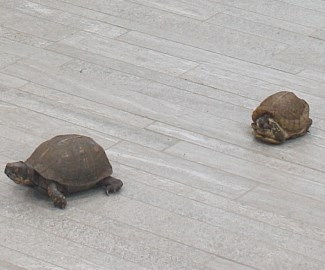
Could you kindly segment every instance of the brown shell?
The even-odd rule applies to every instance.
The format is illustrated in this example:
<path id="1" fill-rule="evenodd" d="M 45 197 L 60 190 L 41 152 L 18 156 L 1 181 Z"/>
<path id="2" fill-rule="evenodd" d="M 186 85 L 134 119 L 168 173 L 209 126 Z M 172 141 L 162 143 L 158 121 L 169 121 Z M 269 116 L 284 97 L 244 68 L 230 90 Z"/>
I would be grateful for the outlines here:
<path id="1" fill-rule="evenodd" d="M 66 186 L 90 186 L 107 177 L 112 174 L 112 168 L 103 148 L 92 139 L 85 136 L 73 134 L 69 134 L 67 135 L 60 135 L 56 136 L 51 139 L 46 141 L 39 145 L 25 163 L 29 165 L 46 179 L 53 180 Z"/>
<path id="2" fill-rule="evenodd" d="M 286 91 L 282 91 L 274 94 L 266 98 L 255 110 L 252 115 L 252 119 L 254 122 L 260 117 L 265 114 L 269 114 L 282 128 L 288 131 L 294 132 L 306 127 L 311 124 L 311 119 L 309 119 L 309 106 L 306 101 L 297 97 L 294 93 Z"/>

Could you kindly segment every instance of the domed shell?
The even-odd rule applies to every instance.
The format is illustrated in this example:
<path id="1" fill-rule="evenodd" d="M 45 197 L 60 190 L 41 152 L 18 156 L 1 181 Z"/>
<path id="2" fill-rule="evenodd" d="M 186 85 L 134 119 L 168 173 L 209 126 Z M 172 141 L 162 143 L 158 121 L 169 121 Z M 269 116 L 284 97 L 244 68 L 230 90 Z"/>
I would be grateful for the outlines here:
<path id="1" fill-rule="evenodd" d="M 255 122 L 257 119 L 265 114 L 269 114 L 279 125 L 286 130 L 291 131 L 296 131 L 310 125 L 311 119 L 309 119 L 309 106 L 306 101 L 297 97 L 294 93 L 286 91 L 282 91 L 274 94 L 266 98 L 255 110 L 252 115 L 252 120 Z"/>
<path id="2" fill-rule="evenodd" d="M 85 136 L 73 134 L 66 135 L 60 135 L 56 136 L 51 139 L 46 141 L 39 145 L 25 163 L 29 165 L 46 179 L 55 181 L 66 186 L 83 186 L 92 185 L 112 174 L 112 167 L 107 157 L 103 148 L 92 139 Z"/>

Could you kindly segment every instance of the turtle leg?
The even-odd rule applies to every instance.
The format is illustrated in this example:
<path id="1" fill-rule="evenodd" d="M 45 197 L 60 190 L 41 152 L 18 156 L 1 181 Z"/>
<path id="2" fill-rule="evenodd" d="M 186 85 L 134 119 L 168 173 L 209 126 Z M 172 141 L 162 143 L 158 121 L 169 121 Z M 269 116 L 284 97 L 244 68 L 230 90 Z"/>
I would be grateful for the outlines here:
<path id="1" fill-rule="evenodd" d="M 66 207 L 67 203 L 65 196 L 58 190 L 56 183 L 52 182 L 50 183 L 49 184 L 47 190 L 49 196 L 52 200 L 55 206 L 60 208 L 63 209 Z"/>
<path id="2" fill-rule="evenodd" d="M 120 180 L 113 177 L 107 177 L 100 181 L 99 184 L 100 185 L 105 187 L 106 194 L 109 195 L 109 193 L 115 193 L 120 190 L 123 185 L 123 182 Z"/>
<path id="3" fill-rule="evenodd" d="M 25 179 L 27 180 L 23 180 L 22 184 L 26 186 L 34 187 L 37 186 L 34 182 L 29 179 Z"/>

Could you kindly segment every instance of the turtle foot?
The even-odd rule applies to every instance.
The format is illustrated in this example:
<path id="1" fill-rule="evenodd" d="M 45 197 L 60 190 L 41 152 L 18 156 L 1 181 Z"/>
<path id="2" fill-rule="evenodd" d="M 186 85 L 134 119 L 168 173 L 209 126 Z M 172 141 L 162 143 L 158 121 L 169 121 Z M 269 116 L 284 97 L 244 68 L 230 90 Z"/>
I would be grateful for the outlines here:
<path id="1" fill-rule="evenodd" d="M 54 206 L 59 208 L 61 209 L 65 209 L 67 204 L 67 200 L 66 200 L 65 196 L 61 195 L 59 196 L 58 196 L 54 198 L 53 199 Z"/>
<path id="2" fill-rule="evenodd" d="M 123 186 L 123 182 L 121 180 L 114 178 L 113 179 L 112 177 L 108 179 L 106 184 L 106 188 L 105 190 L 107 195 L 109 195 L 109 193 L 115 193 L 119 191 L 122 187 Z"/>

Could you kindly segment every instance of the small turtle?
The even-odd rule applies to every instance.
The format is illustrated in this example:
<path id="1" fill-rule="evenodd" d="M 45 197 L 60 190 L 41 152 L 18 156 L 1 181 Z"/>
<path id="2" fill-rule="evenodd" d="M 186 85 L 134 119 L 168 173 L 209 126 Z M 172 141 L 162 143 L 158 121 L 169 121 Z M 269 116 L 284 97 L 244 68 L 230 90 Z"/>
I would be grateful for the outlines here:
<path id="1" fill-rule="evenodd" d="M 112 171 L 112 167 L 107 157 L 103 148 L 92 139 L 85 136 L 73 134 L 59 135 L 46 141 L 39 145 L 28 159 L 24 162 L 21 161 L 7 164 L 5 170 L 5 174 L 16 183 L 29 186 L 38 186 L 47 191 L 55 206 L 64 209 L 68 203 L 64 195 L 75 192 L 88 189 L 96 185 L 100 185 L 106 187 L 106 194 L 119 191 L 123 184 L 121 180 L 111 177 Z"/>
<path id="2" fill-rule="evenodd" d="M 280 91 L 266 98 L 253 112 L 252 117 L 253 122 L 251 125 L 253 129 L 253 132 L 256 138 L 265 142 L 275 144 L 279 144 L 288 139 L 298 137 L 304 135 L 308 130 L 312 123 L 312 119 L 309 118 L 309 106 L 306 101 L 297 97 L 294 93 L 286 91 Z"/>

